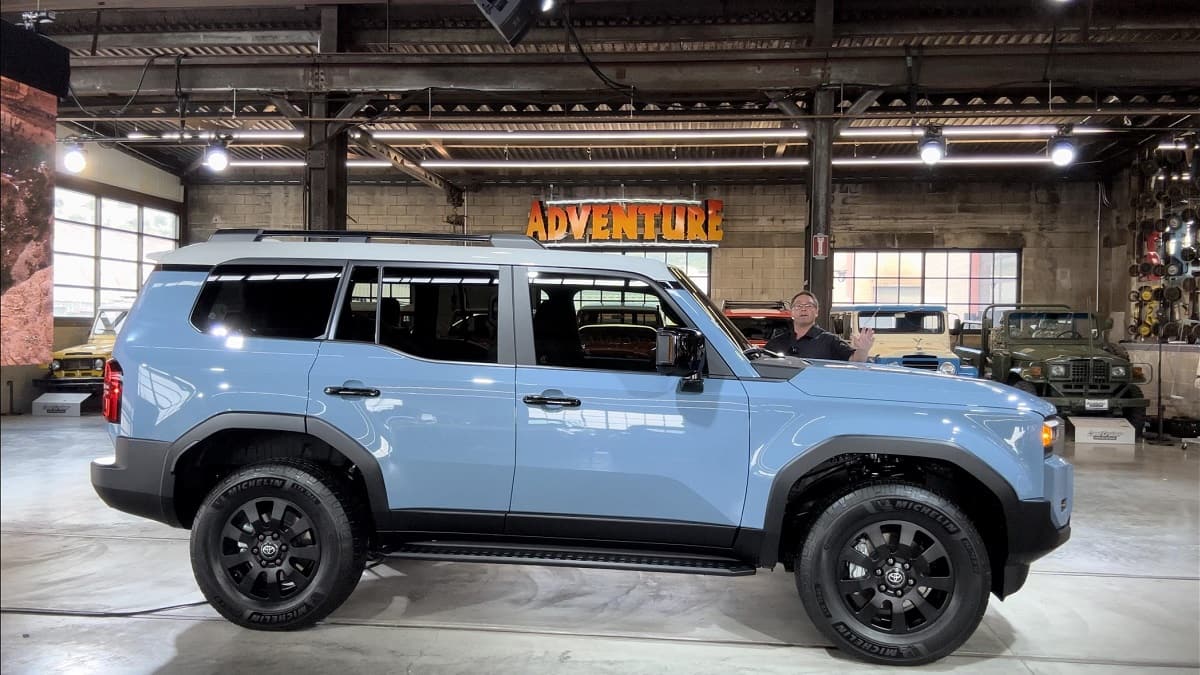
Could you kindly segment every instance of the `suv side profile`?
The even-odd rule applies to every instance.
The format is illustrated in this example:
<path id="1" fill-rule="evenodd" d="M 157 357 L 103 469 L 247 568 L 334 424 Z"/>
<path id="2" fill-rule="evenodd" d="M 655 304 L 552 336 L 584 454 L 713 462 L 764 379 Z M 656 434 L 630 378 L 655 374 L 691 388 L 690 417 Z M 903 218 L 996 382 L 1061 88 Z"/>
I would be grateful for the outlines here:
<path id="1" fill-rule="evenodd" d="M 234 624 L 263 631 L 309 627 L 335 610 L 355 590 L 368 556 L 611 568 L 738 576 L 781 565 L 792 572 L 806 612 L 834 645 L 868 662 L 910 665 L 935 661 L 959 648 L 980 623 L 991 593 L 1003 599 L 1023 586 L 1031 562 L 1069 539 L 1074 470 L 1059 454 L 1063 428 L 1051 404 L 994 383 L 863 364 L 812 362 L 754 348 L 684 273 L 655 260 L 543 249 L 533 240 L 497 235 L 439 236 L 488 246 L 377 245 L 370 238 L 431 238 L 393 233 L 261 231 L 219 231 L 210 240 L 160 255 L 106 366 L 103 406 L 116 454 L 91 463 L 91 483 L 113 508 L 189 529 L 191 562 L 199 587 L 215 609 Z M 662 318 L 653 351 L 584 349 L 579 311 L 606 304 L 655 308 Z M 464 313 L 486 313 L 476 332 L 451 330 Z M 286 235 L 302 241 L 261 242 Z"/>

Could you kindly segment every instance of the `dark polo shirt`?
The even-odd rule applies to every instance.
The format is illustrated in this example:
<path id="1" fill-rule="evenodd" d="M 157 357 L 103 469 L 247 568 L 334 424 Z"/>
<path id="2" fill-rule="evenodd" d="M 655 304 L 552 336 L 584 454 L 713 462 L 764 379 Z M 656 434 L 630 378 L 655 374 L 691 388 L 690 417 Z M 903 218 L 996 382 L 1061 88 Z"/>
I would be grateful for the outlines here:
<path id="1" fill-rule="evenodd" d="M 767 350 L 786 355 L 814 359 L 837 360 L 848 361 L 856 350 L 835 334 L 825 331 L 818 326 L 813 325 L 806 334 L 797 338 L 793 330 L 773 338 L 765 345 Z"/>

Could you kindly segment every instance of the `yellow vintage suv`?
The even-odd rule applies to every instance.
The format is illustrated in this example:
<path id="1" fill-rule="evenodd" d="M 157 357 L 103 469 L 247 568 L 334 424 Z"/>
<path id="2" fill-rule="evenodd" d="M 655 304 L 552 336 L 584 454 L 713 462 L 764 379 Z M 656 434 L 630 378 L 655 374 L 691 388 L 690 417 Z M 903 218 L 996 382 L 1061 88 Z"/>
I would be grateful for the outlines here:
<path id="1" fill-rule="evenodd" d="M 97 313 L 86 343 L 55 351 L 47 367 L 48 373 L 43 382 L 57 388 L 99 389 L 102 385 L 104 364 L 111 357 L 113 345 L 129 311 L 131 303 L 103 305 Z"/>

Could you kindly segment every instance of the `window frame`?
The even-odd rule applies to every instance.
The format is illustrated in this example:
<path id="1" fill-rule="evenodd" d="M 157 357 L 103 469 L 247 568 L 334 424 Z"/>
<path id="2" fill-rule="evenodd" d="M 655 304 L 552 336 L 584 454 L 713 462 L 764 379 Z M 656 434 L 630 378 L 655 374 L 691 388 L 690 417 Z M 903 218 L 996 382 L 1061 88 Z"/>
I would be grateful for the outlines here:
<path id="1" fill-rule="evenodd" d="M 343 276 L 335 298 L 335 304 L 324 340 L 341 343 L 373 346 L 404 357 L 433 363 L 455 365 L 515 366 L 515 344 L 513 310 L 512 265 L 460 263 L 413 262 L 400 260 L 355 260 L 345 261 Z M 352 274 L 356 267 L 376 267 L 381 288 L 385 268 L 425 269 L 448 271 L 452 270 L 495 273 L 497 277 L 498 292 L 497 341 L 497 360 L 493 362 L 465 361 L 452 361 L 430 358 L 406 352 L 380 343 L 380 325 L 381 303 L 376 304 L 375 339 L 372 343 L 350 340 L 341 340 L 336 337 L 337 327 L 340 323 L 346 294 L 352 292 Z"/>
<path id="2" fill-rule="evenodd" d="M 86 286 L 52 281 L 52 296 L 57 288 L 92 291 L 92 311 L 88 317 L 54 314 L 54 321 L 65 326 L 91 326 L 97 312 L 104 304 L 101 299 L 104 294 L 126 294 L 133 297 L 139 294 L 146 278 L 145 269 L 154 265 L 145 261 L 145 239 L 149 237 L 157 240 L 170 241 L 172 250 L 181 247 L 186 228 L 183 204 L 154 196 L 72 176 L 56 174 L 54 188 L 83 194 L 95 199 L 92 224 L 61 217 L 52 210 L 52 222 L 57 229 L 57 222 L 91 228 L 92 254 L 82 254 L 63 251 L 61 255 L 69 255 L 92 260 L 92 283 Z M 135 206 L 137 215 L 136 231 L 103 226 L 103 204 L 105 199 Z M 135 289 L 125 289 L 103 286 L 102 281 L 102 265 L 105 261 L 135 264 L 136 276 Z M 136 260 L 105 256 L 101 246 L 103 234 L 109 231 L 134 235 L 137 239 Z M 177 231 L 172 239 L 145 232 L 145 209 L 151 209 L 175 215 Z M 51 239 L 51 257 L 61 254 L 55 247 L 52 234 Z"/>

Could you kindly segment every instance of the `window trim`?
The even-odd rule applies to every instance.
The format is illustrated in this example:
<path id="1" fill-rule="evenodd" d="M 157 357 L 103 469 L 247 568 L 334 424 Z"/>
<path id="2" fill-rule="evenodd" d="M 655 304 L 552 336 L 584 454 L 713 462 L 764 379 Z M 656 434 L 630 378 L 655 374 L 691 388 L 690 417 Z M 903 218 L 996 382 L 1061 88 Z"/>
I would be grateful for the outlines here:
<path id="1" fill-rule="evenodd" d="M 394 260 L 346 260 L 342 280 L 335 298 L 335 305 L 323 341 L 372 346 L 406 357 L 432 363 L 462 365 L 505 366 L 511 367 L 516 365 L 516 357 L 513 303 L 513 286 L 512 265 L 481 263 L 440 263 L 424 261 L 414 262 Z M 380 343 L 380 304 L 376 306 L 375 341 L 371 343 L 337 339 L 334 335 L 341 316 L 345 294 L 351 291 L 351 277 L 354 267 L 375 267 L 381 280 L 386 267 L 397 267 L 419 269 L 488 271 L 496 273 L 498 289 L 497 362 L 459 361 L 450 361 L 425 357 L 400 350 Z M 506 284 L 510 292 L 505 293 Z"/>

